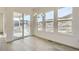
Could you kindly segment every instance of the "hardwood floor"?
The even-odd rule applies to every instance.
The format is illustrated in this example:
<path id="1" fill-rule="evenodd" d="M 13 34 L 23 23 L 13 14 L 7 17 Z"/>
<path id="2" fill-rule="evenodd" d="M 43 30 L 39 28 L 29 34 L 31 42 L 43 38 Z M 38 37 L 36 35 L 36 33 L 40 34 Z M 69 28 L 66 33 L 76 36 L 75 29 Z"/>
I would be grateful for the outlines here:
<path id="1" fill-rule="evenodd" d="M 42 39 L 35 37 L 27 37 L 27 38 L 19 40 L 17 40 L 11 43 L 5 44 L 3 45 L 6 47 L 1 47 L 0 51 L 1 50 L 2 51 L 77 51 L 77 50 L 63 45 L 60 45 L 56 43 L 52 42 Z"/>

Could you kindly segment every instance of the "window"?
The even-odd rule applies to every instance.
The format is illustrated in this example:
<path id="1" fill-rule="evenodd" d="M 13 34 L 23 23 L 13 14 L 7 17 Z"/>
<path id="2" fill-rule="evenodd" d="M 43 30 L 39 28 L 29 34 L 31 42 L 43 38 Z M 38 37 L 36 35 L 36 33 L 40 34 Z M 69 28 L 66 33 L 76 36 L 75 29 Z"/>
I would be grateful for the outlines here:
<path id="1" fill-rule="evenodd" d="M 43 29 L 43 21 L 42 14 L 38 14 L 40 15 L 37 15 L 37 19 L 38 31 L 44 30 Z"/>
<path id="2" fill-rule="evenodd" d="M 54 16 L 54 12 L 52 11 L 48 12 L 47 12 L 45 16 L 47 17 L 45 17 L 46 27 L 46 31 L 49 32 L 53 32 L 53 26 Z"/>
<path id="3" fill-rule="evenodd" d="M 72 7 L 63 7 L 61 8 L 50 11 L 46 12 L 47 13 L 37 15 L 38 31 L 39 30 L 43 30 L 47 32 L 55 32 L 53 31 L 58 32 L 65 33 L 72 34 Z M 43 16 L 44 16 L 44 17 L 43 18 Z M 54 19 L 55 19 L 55 20 L 54 21 Z"/>
<path id="4" fill-rule="evenodd" d="M 31 16 L 29 15 L 24 14 L 24 25 L 23 23 L 24 27 L 24 36 L 30 35 L 30 20 Z"/>
<path id="5" fill-rule="evenodd" d="M 14 27 L 14 32 L 13 36 L 14 34 L 14 39 L 18 39 L 23 38 L 26 36 L 30 35 L 30 17 L 32 16 L 28 15 L 22 13 L 14 12 L 13 15 Z"/>
<path id="6" fill-rule="evenodd" d="M 58 10 L 58 32 L 65 33 L 72 33 L 72 8 L 70 7 L 64 7 L 59 9 Z"/>

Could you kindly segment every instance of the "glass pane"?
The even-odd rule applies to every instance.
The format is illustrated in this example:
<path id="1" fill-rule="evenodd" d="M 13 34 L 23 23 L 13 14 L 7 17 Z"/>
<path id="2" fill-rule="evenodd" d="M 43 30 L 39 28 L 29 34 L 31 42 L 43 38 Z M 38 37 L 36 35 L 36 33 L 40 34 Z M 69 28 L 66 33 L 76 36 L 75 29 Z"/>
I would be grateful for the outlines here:
<path id="1" fill-rule="evenodd" d="M 37 15 L 37 20 L 38 30 L 42 30 L 43 28 L 43 24 L 42 23 L 43 19 L 42 18 L 42 14 L 38 14 L 40 15 Z"/>
<path id="2" fill-rule="evenodd" d="M 16 15 L 14 13 L 14 39 L 19 39 L 17 38 L 22 37 L 22 22 L 23 24 L 22 20 L 22 16 L 19 16 L 17 12 Z"/>
<path id="3" fill-rule="evenodd" d="M 46 31 L 49 32 L 53 32 L 53 27 L 54 15 L 54 11 L 50 11 L 46 13 L 45 22 L 46 20 Z"/>
<path id="4" fill-rule="evenodd" d="M 51 12 L 47 12 L 46 15 L 45 19 L 47 20 L 50 19 L 54 19 L 54 11 L 49 11 Z"/>
<path id="5" fill-rule="evenodd" d="M 58 23 L 58 32 L 67 33 L 71 33 L 72 31 L 72 21 L 61 21 L 59 22 Z"/>
<path id="6" fill-rule="evenodd" d="M 53 21 L 50 21 L 46 22 L 46 31 L 49 32 L 53 32 Z"/>
<path id="7" fill-rule="evenodd" d="M 60 8 L 58 11 L 58 32 L 65 33 L 72 33 L 72 7 L 63 7 L 65 8 Z"/>
<path id="8" fill-rule="evenodd" d="M 38 22 L 38 30 L 42 30 L 42 22 Z"/>
<path id="9" fill-rule="evenodd" d="M 30 15 L 24 15 L 24 36 L 30 35 Z"/>
<path id="10" fill-rule="evenodd" d="M 68 16 L 72 14 L 72 7 L 64 7 L 59 9 L 58 10 L 58 18 L 60 18 Z"/>

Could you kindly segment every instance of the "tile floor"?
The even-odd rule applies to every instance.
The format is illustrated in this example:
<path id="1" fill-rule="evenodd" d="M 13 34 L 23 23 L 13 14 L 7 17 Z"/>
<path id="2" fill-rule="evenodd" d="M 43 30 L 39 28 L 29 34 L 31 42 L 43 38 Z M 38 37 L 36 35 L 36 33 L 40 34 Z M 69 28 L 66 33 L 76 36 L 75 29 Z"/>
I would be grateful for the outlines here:
<path id="1" fill-rule="evenodd" d="M 15 42 L 10 43 L 6 44 L 8 43 L 2 45 L 4 46 L 1 47 L 0 48 L 1 51 L 77 51 L 77 50 L 66 46 L 62 45 L 52 42 L 42 39 L 35 37 L 27 37 L 27 38 L 14 41 Z"/>

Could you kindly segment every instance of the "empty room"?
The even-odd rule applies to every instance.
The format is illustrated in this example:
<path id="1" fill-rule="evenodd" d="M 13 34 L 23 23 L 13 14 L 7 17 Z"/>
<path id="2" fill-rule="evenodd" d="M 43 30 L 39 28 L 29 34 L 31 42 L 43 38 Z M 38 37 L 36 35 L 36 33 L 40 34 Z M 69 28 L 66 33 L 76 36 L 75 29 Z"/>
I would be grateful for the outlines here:
<path id="1" fill-rule="evenodd" d="M 0 51 L 79 51 L 79 7 L 0 7 Z"/>

